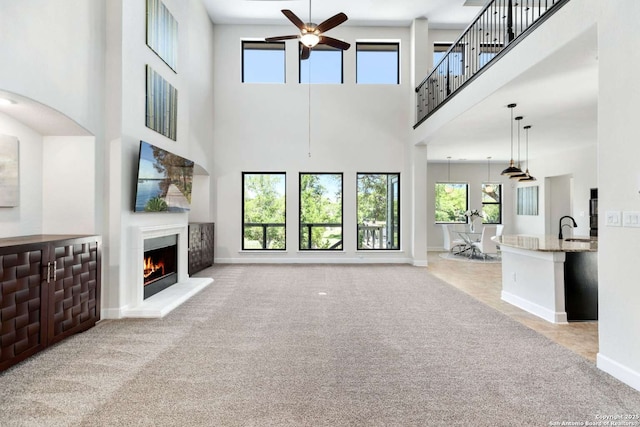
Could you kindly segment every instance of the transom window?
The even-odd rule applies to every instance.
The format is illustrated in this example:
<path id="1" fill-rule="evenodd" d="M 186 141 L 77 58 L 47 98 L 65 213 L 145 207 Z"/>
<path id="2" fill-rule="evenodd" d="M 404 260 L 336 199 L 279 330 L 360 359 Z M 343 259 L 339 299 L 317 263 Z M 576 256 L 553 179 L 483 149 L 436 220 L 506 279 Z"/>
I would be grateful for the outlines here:
<path id="1" fill-rule="evenodd" d="M 244 172 L 243 177 L 243 235 L 242 250 L 286 250 L 286 173 L 250 173 Z"/>
<path id="2" fill-rule="evenodd" d="M 343 84 L 343 51 L 326 45 L 316 45 L 312 50 L 308 59 L 302 60 L 299 54 L 299 83 L 306 83 Z"/>
<path id="3" fill-rule="evenodd" d="M 483 223 L 488 224 L 501 224 L 502 206 L 501 202 L 502 188 L 502 184 L 492 183 L 482 183 L 482 211 Z"/>
<path id="4" fill-rule="evenodd" d="M 247 83 L 285 83 L 285 42 L 242 41 L 242 82 Z"/>
<path id="5" fill-rule="evenodd" d="M 435 219 L 436 223 L 467 223 L 467 218 L 464 213 L 468 210 L 468 184 L 464 183 L 447 182 L 435 183 Z"/>
<path id="6" fill-rule="evenodd" d="M 299 250 L 343 250 L 343 197 L 343 178 L 342 173 L 300 173 L 299 180 L 300 202 L 299 235 Z"/>
<path id="7" fill-rule="evenodd" d="M 464 74 L 464 49 L 458 45 L 452 51 L 449 55 L 447 63 L 442 64 L 438 69 L 439 74 L 445 74 L 460 75 Z M 434 43 L 433 66 L 435 67 L 438 65 L 448 50 L 452 45 L 449 43 Z"/>
<path id="8" fill-rule="evenodd" d="M 399 69 L 400 65 L 399 58 L 399 43 L 386 43 L 358 42 L 356 45 L 356 83 L 361 84 L 399 84 Z"/>
<path id="9" fill-rule="evenodd" d="M 385 173 L 358 173 L 357 178 L 357 208 L 358 242 L 357 248 L 361 250 L 374 249 L 400 249 L 400 178 L 398 173 L 389 174 Z"/>

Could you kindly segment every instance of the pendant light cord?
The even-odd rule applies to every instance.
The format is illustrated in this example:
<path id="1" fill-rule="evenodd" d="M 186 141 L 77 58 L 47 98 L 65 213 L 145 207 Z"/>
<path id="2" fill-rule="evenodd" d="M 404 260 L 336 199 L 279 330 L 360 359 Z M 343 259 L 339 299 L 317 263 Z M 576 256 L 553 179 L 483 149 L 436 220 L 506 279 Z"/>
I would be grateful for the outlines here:
<path id="1" fill-rule="evenodd" d="M 308 64 L 308 157 L 311 158 L 311 67 L 310 58 L 308 58 L 309 63 Z M 309 0 L 309 24 L 311 21 L 311 0 Z"/>

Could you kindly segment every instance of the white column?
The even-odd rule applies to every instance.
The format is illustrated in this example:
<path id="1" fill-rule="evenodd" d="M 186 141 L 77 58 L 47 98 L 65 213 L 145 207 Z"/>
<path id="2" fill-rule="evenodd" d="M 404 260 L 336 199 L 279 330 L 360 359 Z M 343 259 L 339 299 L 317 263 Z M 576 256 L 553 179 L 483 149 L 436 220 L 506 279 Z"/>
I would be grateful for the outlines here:
<path id="1" fill-rule="evenodd" d="M 410 152 L 411 160 L 412 182 L 412 215 L 411 254 L 414 266 L 427 266 L 427 191 L 426 187 L 427 183 L 427 146 L 413 146 Z"/>

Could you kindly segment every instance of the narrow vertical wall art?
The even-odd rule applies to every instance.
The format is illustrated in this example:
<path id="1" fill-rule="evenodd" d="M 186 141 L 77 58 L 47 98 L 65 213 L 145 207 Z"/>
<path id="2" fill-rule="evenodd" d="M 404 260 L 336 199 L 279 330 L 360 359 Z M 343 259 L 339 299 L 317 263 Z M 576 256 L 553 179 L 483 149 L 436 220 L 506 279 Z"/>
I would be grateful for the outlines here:
<path id="1" fill-rule="evenodd" d="M 177 71 L 178 39 L 178 23 L 166 7 L 161 0 L 147 0 L 146 40 L 148 46 L 175 72 Z"/>
<path id="2" fill-rule="evenodd" d="M 178 95 L 176 88 L 169 83 L 148 65 L 146 67 L 146 126 L 163 135 L 175 141 L 177 138 L 177 117 Z"/>
<path id="3" fill-rule="evenodd" d="M 19 205 L 19 140 L 14 136 L 0 135 L 0 207 L 15 207 Z"/>

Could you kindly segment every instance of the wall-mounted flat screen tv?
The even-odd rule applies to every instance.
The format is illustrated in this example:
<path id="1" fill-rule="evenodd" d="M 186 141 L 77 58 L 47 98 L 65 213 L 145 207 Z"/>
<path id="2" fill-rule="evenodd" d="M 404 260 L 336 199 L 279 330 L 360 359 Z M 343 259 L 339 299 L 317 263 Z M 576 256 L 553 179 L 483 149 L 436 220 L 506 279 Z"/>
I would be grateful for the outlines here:
<path id="1" fill-rule="evenodd" d="M 134 207 L 134 212 L 185 212 L 190 210 L 194 162 L 143 141 L 140 141 L 135 202 Z"/>

